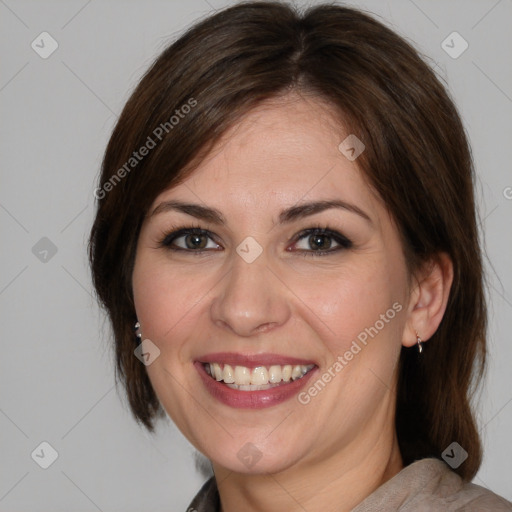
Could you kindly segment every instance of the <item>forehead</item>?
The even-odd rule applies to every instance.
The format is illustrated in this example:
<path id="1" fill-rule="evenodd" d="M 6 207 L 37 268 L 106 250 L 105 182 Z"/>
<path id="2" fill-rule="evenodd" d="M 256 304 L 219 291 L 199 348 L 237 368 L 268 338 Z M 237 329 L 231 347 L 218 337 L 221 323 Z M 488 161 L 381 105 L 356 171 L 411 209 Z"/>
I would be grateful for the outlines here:
<path id="1" fill-rule="evenodd" d="M 372 210 L 375 198 L 356 162 L 349 161 L 339 149 L 340 144 L 348 134 L 330 105 L 315 98 L 291 94 L 284 97 L 268 100 L 249 112 L 239 122 L 229 129 L 201 163 L 184 182 L 160 194 L 153 204 L 172 198 L 195 199 L 221 210 L 234 206 L 246 210 L 252 207 L 255 211 L 272 210 L 297 203 L 302 200 L 339 198 L 347 200 L 358 201 L 368 209 Z"/>
<path id="2" fill-rule="evenodd" d="M 237 169 L 237 173 L 243 173 L 244 169 L 248 169 L 252 172 L 257 171 L 260 177 L 267 173 L 275 176 L 294 168 L 297 173 L 311 167 L 311 161 L 315 162 L 315 169 L 336 160 L 341 156 L 337 148 L 344 134 L 344 127 L 333 115 L 332 108 L 316 99 L 303 97 L 293 94 L 281 98 L 269 100 L 249 112 L 234 126 L 228 130 L 200 167 L 212 171 L 226 169 L 233 169 L 233 162 L 246 164 Z"/>

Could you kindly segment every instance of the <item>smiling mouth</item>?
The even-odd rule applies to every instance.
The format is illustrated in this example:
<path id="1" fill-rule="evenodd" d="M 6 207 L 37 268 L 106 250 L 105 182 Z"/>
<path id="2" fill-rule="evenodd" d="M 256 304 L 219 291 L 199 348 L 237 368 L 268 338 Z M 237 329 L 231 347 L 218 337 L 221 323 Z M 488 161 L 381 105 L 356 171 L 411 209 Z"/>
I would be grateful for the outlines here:
<path id="1" fill-rule="evenodd" d="M 314 364 L 304 365 L 282 365 L 260 366 L 250 368 L 243 366 L 232 366 L 228 364 L 218 363 L 203 363 L 204 370 L 211 378 L 226 385 L 227 387 L 241 391 L 253 391 L 264 390 L 284 385 L 291 382 L 302 378 L 316 366 Z"/>

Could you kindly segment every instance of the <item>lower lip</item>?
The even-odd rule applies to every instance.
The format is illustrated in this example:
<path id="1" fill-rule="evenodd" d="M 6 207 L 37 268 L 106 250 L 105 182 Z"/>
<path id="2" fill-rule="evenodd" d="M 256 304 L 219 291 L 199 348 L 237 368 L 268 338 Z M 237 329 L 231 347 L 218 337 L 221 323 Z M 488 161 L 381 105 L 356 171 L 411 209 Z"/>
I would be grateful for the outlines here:
<path id="1" fill-rule="evenodd" d="M 314 368 L 301 378 L 294 381 L 264 390 L 248 391 L 243 391 L 230 388 L 224 384 L 214 379 L 206 373 L 203 363 L 195 362 L 194 364 L 206 387 L 212 396 L 224 404 L 236 408 L 259 409 L 279 404 L 289 399 L 298 393 L 308 382 L 312 374 L 316 372 L 317 368 Z"/>

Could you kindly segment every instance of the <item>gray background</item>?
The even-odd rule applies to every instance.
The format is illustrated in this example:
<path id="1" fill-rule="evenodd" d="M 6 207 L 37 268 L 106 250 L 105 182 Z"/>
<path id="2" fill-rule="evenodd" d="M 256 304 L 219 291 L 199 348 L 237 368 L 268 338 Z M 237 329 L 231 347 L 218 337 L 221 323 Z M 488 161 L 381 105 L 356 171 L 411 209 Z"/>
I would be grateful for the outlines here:
<path id="1" fill-rule="evenodd" d="M 220 0 L 158 1 L 56 1 L 0 0 L 1 52 L 0 60 L 1 152 L 0 222 L 2 237 L 0 289 L 2 356 L 0 360 L 0 511 L 183 511 L 205 478 L 195 469 L 194 450 L 170 422 L 161 424 L 155 437 L 146 434 L 131 418 L 121 394 L 115 389 L 107 324 L 94 301 L 84 248 L 94 212 L 93 192 L 104 147 L 118 115 L 132 88 L 155 56 L 191 22 L 228 3 Z M 430 58 L 438 74 L 446 81 L 460 109 L 472 143 L 479 178 L 477 192 L 485 238 L 490 302 L 490 372 L 481 399 L 480 423 L 485 446 L 485 461 L 475 481 L 512 500 L 511 475 L 512 382 L 510 377 L 512 317 L 512 241 L 510 225 L 512 210 L 512 142 L 511 0 L 436 1 L 422 0 L 367 1 L 349 2 L 377 14 Z M 43 60 L 30 46 L 43 30 L 51 34 L 60 47 L 48 58 Z M 58 459 L 45 471 L 30 456 L 43 440 L 58 452 Z M 453 30 L 459 32 L 470 47 L 455 60 L 440 45 Z M 38 242 L 46 236 L 58 250 L 53 256 L 48 241 Z"/>

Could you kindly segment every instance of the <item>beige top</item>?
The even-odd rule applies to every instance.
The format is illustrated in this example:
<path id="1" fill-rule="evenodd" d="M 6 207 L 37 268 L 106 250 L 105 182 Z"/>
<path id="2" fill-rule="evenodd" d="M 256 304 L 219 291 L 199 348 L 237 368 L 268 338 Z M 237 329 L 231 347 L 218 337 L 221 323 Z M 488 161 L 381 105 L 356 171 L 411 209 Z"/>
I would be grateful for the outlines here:
<path id="1" fill-rule="evenodd" d="M 396 475 L 377 489 L 362 502 L 351 511 L 354 512 L 441 512 L 512 512 L 512 503 L 484 488 L 472 483 L 466 483 L 442 461 L 434 458 L 427 458 L 415 462 L 404 468 Z M 220 500 L 214 476 L 205 483 L 188 508 L 186 512 L 220 512 Z"/>

